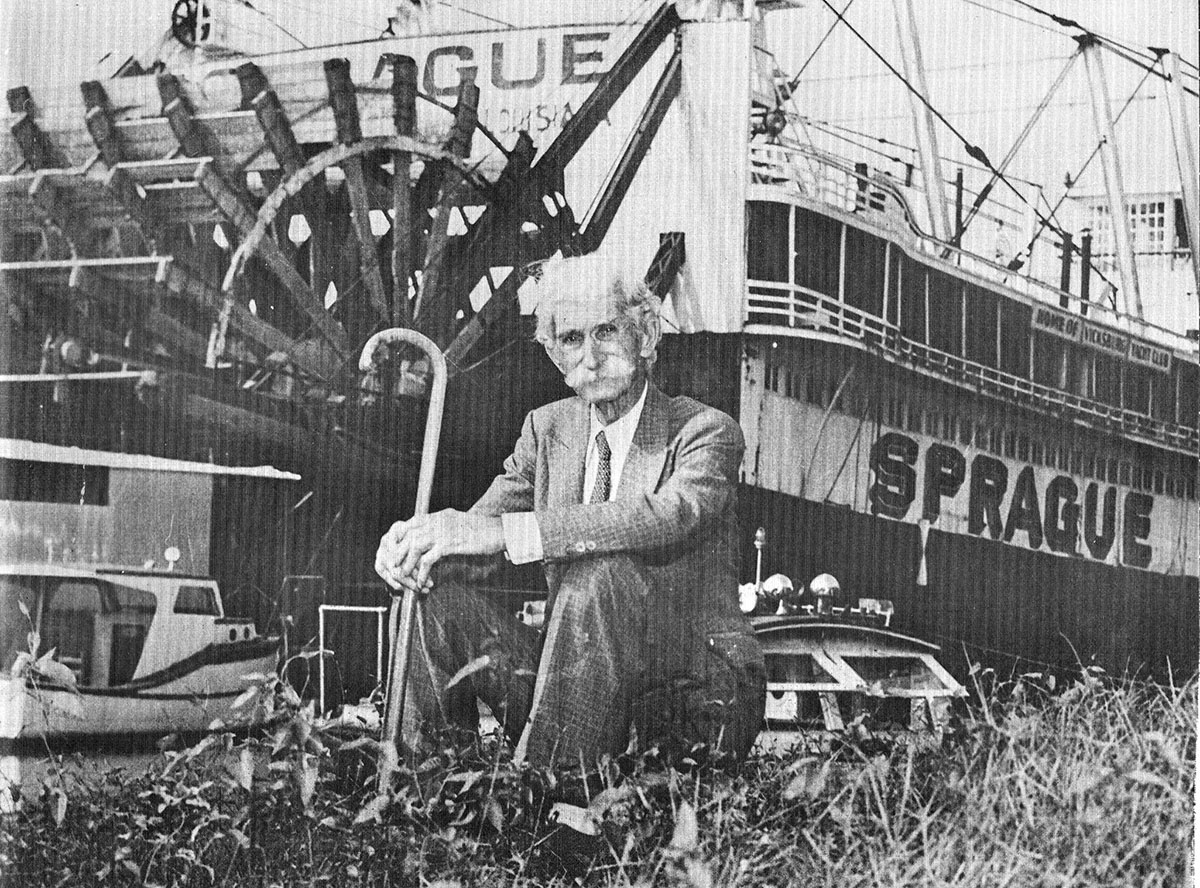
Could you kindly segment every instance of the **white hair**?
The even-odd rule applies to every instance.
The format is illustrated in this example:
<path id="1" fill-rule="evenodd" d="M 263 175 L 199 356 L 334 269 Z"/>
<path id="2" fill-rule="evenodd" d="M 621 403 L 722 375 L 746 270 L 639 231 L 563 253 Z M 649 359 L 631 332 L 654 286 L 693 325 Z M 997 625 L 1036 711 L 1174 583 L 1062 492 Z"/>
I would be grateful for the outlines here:
<path id="1" fill-rule="evenodd" d="M 656 347 L 647 360 L 648 366 L 654 364 L 660 329 L 661 299 L 648 287 L 642 274 L 632 270 L 628 262 L 609 253 L 598 251 L 587 255 L 570 257 L 556 257 L 543 263 L 538 288 L 539 298 L 535 312 L 537 320 L 535 338 L 554 357 L 553 350 L 557 348 L 554 310 L 560 303 L 568 301 L 590 301 L 604 296 L 611 297 L 621 315 L 632 320 L 639 332 L 642 343 L 651 342 Z"/>

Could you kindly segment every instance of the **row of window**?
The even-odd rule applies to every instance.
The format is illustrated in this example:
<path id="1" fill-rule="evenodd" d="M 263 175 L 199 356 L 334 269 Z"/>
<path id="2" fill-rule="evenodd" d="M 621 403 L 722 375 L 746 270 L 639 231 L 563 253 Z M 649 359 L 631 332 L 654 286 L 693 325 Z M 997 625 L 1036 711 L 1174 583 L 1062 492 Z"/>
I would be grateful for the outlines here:
<path id="1" fill-rule="evenodd" d="M 1143 196 L 1127 201 L 1127 208 L 1132 245 L 1135 252 L 1144 253 L 1161 253 L 1167 251 L 1185 250 L 1190 248 L 1185 222 L 1183 202 L 1181 198 L 1157 196 Z M 1106 201 L 1090 203 L 1088 209 L 1094 240 L 1093 251 L 1097 256 L 1115 253 L 1115 242 L 1109 206 Z"/>
<path id="2" fill-rule="evenodd" d="M 750 242 L 748 269 L 749 279 L 788 283 L 820 293 L 896 326 L 905 338 L 966 360 L 1056 389 L 1165 422 L 1195 428 L 1200 411 L 1200 367 L 1177 359 L 1166 373 L 1033 329 L 1031 307 L 920 263 L 882 239 L 818 213 L 785 204 L 752 201 L 749 214 Z"/>
<path id="3" fill-rule="evenodd" d="M 986 420 L 973 420 L 958 411 L 941 411 L 920 407 L 892 395 L 878 404 L 879 420 L 892 427 L 989 452 L 1002 457 L 1112 484 L 1118 484 L 1151 493 L 1196 500 L 1196 473 L 1170 471 L 1112 456 L 1105 456 L 1079 446 L 1047 442 L 1044 438 Z M 822 374 L 808 374 L 769 362 L 765 371 L 765 388 L 784 396 L 805 401 L 823 409 L 832 402 L 840 381 Z M 862 386 L 847 384 L 838 398 L 837 410 L 850 415 L 874 417 L 878 408 Z"/>

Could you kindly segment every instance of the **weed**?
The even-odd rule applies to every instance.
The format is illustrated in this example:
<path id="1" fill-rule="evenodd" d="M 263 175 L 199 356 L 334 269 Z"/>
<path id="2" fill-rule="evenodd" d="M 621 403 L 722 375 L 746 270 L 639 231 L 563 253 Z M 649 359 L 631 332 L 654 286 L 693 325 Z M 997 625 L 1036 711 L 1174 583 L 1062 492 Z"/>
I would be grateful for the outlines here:
<path id="1" fill-rule="evenodd" d="M 445 743 L 437 757 L 402 770 L 397 789 L 384 805 L 373 790 L 377 738 L 339 736 L 274 677 L 264 676 L 243 705 L 260 707 L 267 731 L 214 733 L 188 749 L 164 754 L 146 773 L 87 773 L 71 762 L 70 801 L 62 818 L 52 786 L 1 823 L 0 878 L 24 885 L 469 885 L 728 886 L 1168 886 L 1188 883 L 1195 783 L 1197 689 L 1116 682 L 1092 669 L 1063 686 L 1037 674 L 978 685 L 983 695 L 959 713 L 939 747 L 897 741 L 858 730 L 832 744 L 800 743 L 792 753 L 755 756 L 738 770 L 667 767 L 652 748 L 607 760 L 589 784 L 570 774 L 514 766 L 507 745 L 498 736 L 467 744 Z M 576 832 L 549 824 L 553 806 L 567 798 Z"/>

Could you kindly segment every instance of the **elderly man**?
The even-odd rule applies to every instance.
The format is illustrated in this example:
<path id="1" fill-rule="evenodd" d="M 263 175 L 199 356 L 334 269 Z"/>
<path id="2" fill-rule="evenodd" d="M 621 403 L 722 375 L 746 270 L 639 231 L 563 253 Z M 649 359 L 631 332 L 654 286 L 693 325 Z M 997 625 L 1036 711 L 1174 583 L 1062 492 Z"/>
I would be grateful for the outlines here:
<path id="1" fill-rule="evenodd" d="M 600 754 L 623 752 L 634 729 L 643 747 L 653 743 L 678 752 L 700 742 L 740 760 L 758 733 L 766 700 L 762 651 L 737 605 L 736 478 L 745 443 L 739 427 L 729 416 L 689 398 L 664 396 L 648 379 L 660 337 L 659 301 L 639 278 L 622 271 L 610 257 L 594 255 L 548 262 L 539 287 L 537 338 L 577 395 L 530 412 L 503 472 L 468 512 L 447 510 L 394 524 L 381 539 L 375 568 L 393 589 L 433 590 L 424 603 L 402 722 L 403 739 L 411 746 L 432 729 L 475 724 L 476 696 L 488 704 L 516 745 L 516 758 L 543 767 L 565 764 L 593 767 Z M 503 555 L 515 563 L 542 561 L 549 586 L 544 634 L 522 623 L 436 565 L 447 559 L 474 561 Z"/>

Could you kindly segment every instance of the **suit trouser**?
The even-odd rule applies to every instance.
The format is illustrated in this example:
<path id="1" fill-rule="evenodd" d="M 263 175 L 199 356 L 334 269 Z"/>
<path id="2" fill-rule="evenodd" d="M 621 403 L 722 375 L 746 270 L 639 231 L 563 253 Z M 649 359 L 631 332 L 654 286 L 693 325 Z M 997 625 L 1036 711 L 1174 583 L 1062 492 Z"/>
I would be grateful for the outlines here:
<path id="1" fill-rule="evenodd" d="M 726 631 L 698 633 L 657 620 L 652 586 L 636 558 L 613 556 L 572 562 L 550 604 L 543 632 L 530 627 L 486 597 L 458 583 L 443 584 L 424 599 L 411 662 L 402 727 L 403 739 L 411 749 L 419 748 L 420 738 L 453 726 L 471 729 L 477 726 L 476 698 L 486 703 L 516 746 L 516 758 L 539 767 L 580 764 L 592 769 L 601 753 L 618 754 L 626 750 L 633 727 L 643 749 L 653 743 L 684 752 L 697 742 L 744 759 L 760 727 L 765 703 L 765 674 L 761 654 L 748 626 L 739 621 Z"/>

